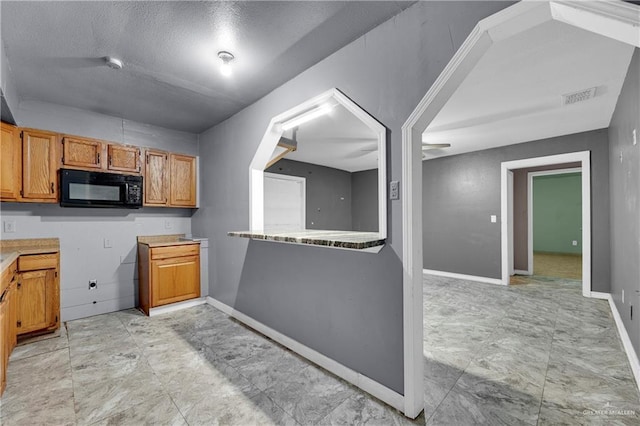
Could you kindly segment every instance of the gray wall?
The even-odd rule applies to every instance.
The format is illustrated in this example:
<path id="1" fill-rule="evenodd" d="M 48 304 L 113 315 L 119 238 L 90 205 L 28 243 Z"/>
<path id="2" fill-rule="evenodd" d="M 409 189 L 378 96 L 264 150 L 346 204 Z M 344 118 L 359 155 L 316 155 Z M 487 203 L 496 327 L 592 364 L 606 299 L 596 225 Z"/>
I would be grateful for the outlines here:
<path id="1" fill-rule="evenodd" d="M 501 278 L 500 201 L 500 162 L 564 153 L 591 150 L 592 240 L 592 291 L 609 292 L 610 268 L 609 241 L 609 163 L 608 130 L 602 129 L 592 131 L 425 161 L 423 163 L 423 268 L 493 278 Z M 490 223 L 490 215 L 498 215 L 497 223 Z"/>
<path id="2" fill-rule="evenodd" d="M 528 270 L 528 173 L 531 172 L 573 168 L 581 168 L 581 162 L 575 163 L 567 163 L 563 164 L 519 169 L 513 170 L 514 178 L 513 186 L 514 192 L 513 196 L 514 212 L 514 218 L 513 222 L 514 232 L 514 269 L 519 270 Z"/>
<path id="3" fill-rule="evenodd" d="M 191 234 L 191 209 L 145 208 L 141 210 L 81 208 L 61 208 L 58 204 L 10 203 L 3 202 L 0 207 L 3 221 L 11 220 L 16 222 L 16 233 L 5 233 L 2 227 L 1 239 L 41 238 L 54 237 L 59 238 L 61 247 L 61 313 L 63 321 L 129 308 L 135 306 L 137 290 L 136 236 L 179 233 Z M 33 102 L 22 102 L 14 112 L 19 125 L 144 146 L 160 148 L 188 154 L 197 154 L 197 135 L 179 132 L 122 120 L 118 118 L 52 104 Z M 98 279 L 98 289 L 90 292 L 87 285 L 90 279 Z M 104 248 L 104 238 L 110 239 L 111 247 Z"/>
<path id="4" fill-rule="evenodd" d="M 11 111 L 17 106 L 18 102 L 18 97 L 13 80 L 11 70 L 6 55 L 3 41 L 0 38 L 0 85 L 1 103 L 2 111 L 0 112 L 2 120 L 14 124 L 14 118 Z"/>
<path id="5" fill-rule="evenodd" d="M 640 139 L 640 50 L 636 48 L 609 128 L 610 150 L 611 245 L 611 293 L 637 354 L 640 354 L 640 327 L 638 319 L 640 311 L 640 142 L 633 146 L 632 131 L 636 129 L 637 139 Z M 621 302 L 623 289 L 625 293 L 625 302 Z M 632 305 L 634 310 L 633 320 L 630 314 Z"/>
<path id="6" fill-rule="evenodd" d="M 268 172 L 306 178 L 306 229 L 341 230 L 352 230 L 352 219 L 351 200 L 352 196 L 351 181 L 351 173 L 341 170 L 298 161 L 283 159 L 266 170 Z"/>
<path id="7" fill-rule="evenodd" d="M 352 201 L 351 205 L 352 217 L 352 230 L 357 231 L 361 231 L 378 232 L 379 225 L 378 222 L 379 217 L 378 212 L 378 169 L 369 170 L 351 173 Z"/>
<path id="8" fill-rule="evenodd" d="M 338 88 L 388 128 L 388 180 L 401 180 L 401 126 L 469 33 L 479 20 L 510 5 L 504 2 L 419 2 L 312 67 L 232 117 L 201 135 L 200 145 L 202 190 L 201 208 L 193 217 L 193 231 L 210 239 L 210 296 L 354 370 L 399 392 L 403 393 L 402 262 L 402 218 L 400 201 L 389 201 L 387 245 L 378 254 L 241 239 L 226 236 L 228 231 L 248 229 L 249 225 L 249 164 L 272 117 L 333 87 Z"/>

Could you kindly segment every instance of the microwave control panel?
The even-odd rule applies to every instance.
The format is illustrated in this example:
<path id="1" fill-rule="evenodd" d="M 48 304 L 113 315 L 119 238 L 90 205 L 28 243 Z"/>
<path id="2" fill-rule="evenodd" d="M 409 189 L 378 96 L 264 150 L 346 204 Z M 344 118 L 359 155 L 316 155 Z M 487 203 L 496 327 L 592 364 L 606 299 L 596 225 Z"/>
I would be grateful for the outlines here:
<path id="1" fill-rule="evenodd" d="M 128 184 L 126 199 L 127 199 L 127 203 L 132 204 L 141 204 L 142 198 L 142 186 L 138 184 Z"/>

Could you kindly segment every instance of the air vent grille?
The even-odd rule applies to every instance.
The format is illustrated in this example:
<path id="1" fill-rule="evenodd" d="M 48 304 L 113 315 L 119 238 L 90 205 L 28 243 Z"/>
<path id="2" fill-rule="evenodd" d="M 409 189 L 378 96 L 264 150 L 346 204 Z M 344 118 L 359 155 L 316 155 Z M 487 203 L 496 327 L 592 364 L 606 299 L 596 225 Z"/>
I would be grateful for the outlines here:
<path id="1" fill-rule="evenodd" d="M 585 101 L 594 97 L 596 92 L 596 87 L 587 89 L 567 94 L 562 95 L 562 105 L 568 105 L 580 102 Z"/>

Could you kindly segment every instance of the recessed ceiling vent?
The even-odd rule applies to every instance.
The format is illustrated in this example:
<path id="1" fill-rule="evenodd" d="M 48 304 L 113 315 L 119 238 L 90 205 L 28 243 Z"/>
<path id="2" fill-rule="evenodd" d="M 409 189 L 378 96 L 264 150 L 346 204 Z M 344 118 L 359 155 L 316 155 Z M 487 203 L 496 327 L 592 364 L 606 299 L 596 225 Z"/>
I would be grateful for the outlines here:
<path id="1" fill-rule="evenodd" d="M 562 95 L 562 105 L 568 105 L 588 100 L 594 97 L 596 92 L 596 87 L 587 89 L 567 94 Z"/>

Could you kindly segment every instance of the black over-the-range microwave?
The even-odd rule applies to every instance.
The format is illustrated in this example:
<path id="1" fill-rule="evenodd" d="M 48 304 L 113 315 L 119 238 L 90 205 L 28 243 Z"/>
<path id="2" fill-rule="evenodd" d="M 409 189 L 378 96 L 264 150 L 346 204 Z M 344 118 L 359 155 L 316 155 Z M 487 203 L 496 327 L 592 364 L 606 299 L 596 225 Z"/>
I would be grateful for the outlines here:
<path id="1" fill-rule="evenodd" d="M 64 207 L 101 207 L 124 208 L 142 208 L 143 186 L 143 178 L 139 176 L 65 169 L 60 169 L 60 205 Z"/>

